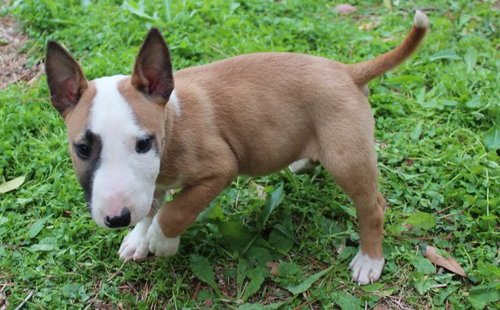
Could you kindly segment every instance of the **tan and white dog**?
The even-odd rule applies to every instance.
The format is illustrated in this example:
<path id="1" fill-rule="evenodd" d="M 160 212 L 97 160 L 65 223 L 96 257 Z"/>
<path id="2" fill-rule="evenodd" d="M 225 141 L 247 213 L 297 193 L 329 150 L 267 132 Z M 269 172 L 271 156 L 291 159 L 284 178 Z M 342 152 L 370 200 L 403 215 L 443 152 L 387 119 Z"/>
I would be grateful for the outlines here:
<path id="1" fill-rule="evenodd" d="M 143 259 L 150 252 L 162 257 L 176 254 L 180 236 L 196 219 L 198 214 L 239 174 L 255 176 L 272 173 L 300 160 L 319 161 L 333 176 L 336 182 L 354 202 L 358 216 L 361 243 L 359 251 L 350 264 L 353 279 L 363 285 L 380 278 L 384 263 L 382 250 L 384 199 L 378 190 L 376 154 L 374 148 L 374 120 L 367 98 L 368 93 L 367 82 L 400 64 L 415 50 L 425 35 L 428 25 L 427 15 L 417 10 L 412 30 L 401 45 L 389 52 L 369 61 L 348 65 L 313 56 L 290 53 L 260 53 L 244 55 L 206 65 L 181 70 L 173 74 L 169 51 L 159 31 L 154 28 L 150 31 L 137 57 L 132 76 L 117 75 L 88 81 L 77 63 L 64 48 L 52 41 L 47 45 L 46 68 L 52 103 L 65 120 L 72 161 L 93 218 L 99 225 L 112 228 L 136 226 L 123 240 L 119 253 L 121 259 Z M 171 187 L 183 188 L 171 202 L 163 204 L 164 193 Z"/>

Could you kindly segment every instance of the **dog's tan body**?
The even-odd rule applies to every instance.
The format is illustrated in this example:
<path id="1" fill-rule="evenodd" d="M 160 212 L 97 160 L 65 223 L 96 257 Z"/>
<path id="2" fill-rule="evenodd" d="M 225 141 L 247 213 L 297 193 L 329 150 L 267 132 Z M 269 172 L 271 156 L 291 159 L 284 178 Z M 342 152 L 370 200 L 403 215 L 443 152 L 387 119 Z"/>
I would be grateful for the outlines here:
<path id="1" fill-rule="evenodd" d="M 320 162 L 333 173 L 338 183 L 349 193 L 359 190 L 365 192 L 376 190 L 376 166 L 373 136 L 374 120 L 363 87 L 353 83 L 346 66 L 323 58 L 291 53 L 263 53 L 240 56 L 212 64 L 179 71 L 174 75 L 176 95 L 182 106 L 179 117 L 174 115 L 171 129 L 167 131 L 165 153 L 159 182 L 165 184 L 181 183 L 194 188 L 200 182 L 205 188 L 208 180 L 216 190 L 212 195 L 201 195 L 210 201 L 239 174 L 252 175 L 263 175 L 277 171 L 302 158 L 308 158 Z M 166 236 L 176 236 L 189 224 L 179 223 L 174 224 L 165 223 Z M 173 216 L 164 216 L 169 223 Z M 180 217 L 183 223 L 186 215 Z M 368 190 L 366 185 L 374 187 Z M 182 207 L 183 214 L 187 208 Z"/>
<path id="2" fill-rule="evenodd" d="M 361 250 L 351 264 L 354 279 L 363 284 L 379 279 L 383 264 L 382 241 L 385 200 L 378 191 L 376 154 L 374 148 L 374 121 L 367 98 L 366 82 L 399 64 L 414 51 L 424 36 L 428 25 L 427 16 L 417 11 L 414 27 L 403 43 L 394 50 L 371 61 L 352 65 L 341 64 L 324 58 L 290 53 L 264 53 L 245 55 L 207 65 L 185 69 L 175 73 L 171 86 L 168 77 L 160 84 L 149 81 L 148 67 L 140 65 L 143 58 L 149 62 L 154 58 L 147 53 L 149 40 L 144 45 L 132 77 L 120 79 L 117 89 L 136 116 L 138 125 L 154 135 L 159 146 L 161 163 L 157 181 L 156 199 L 162 200 L 164 187 L 179 186 L 183 188 L 174 200 L 162 206 L 154 218 L 141 224 L 141 235 L 147 230 L 149 250 L 157 254 L 173 254 L 177 249 L 179 235 L 194 222 L 200 212 L 239 174 L 256 176 L 275 172 L 300 159 L 305 158 L 320 162 L 333 176 L 336 182 L 353 201 L 356 207 L 360 230 Z M 60 107 L 58 102 L 53 103 L 65 117 L 70 141 L 75 141 L 85 130 L 86 118 L 92 106 L 92 93 L 98 92 L 93 82 L 85 83 L 75 107 Z M 144 93 L 157 86 L 169 95 L 163 97 Z M 85 170 L 77 157 L 72 155 L 77 172 Z M 173 88 L 175 80 L 175 98 L 163 108 Z M 161 247 L 170 240 L 175 240 L 168 250 Z M 50 86 L 53 94 L 58 87 Z"/>

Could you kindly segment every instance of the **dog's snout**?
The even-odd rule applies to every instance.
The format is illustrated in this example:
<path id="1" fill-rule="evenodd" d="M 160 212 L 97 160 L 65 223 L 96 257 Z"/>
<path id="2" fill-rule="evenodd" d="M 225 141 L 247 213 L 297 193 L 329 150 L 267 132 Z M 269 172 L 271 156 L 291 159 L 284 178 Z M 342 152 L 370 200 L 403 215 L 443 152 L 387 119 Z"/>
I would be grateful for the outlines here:
<path id="1" fill-rule="evenodd" d="M 131 221 L 131 217 L 130 210 L 127 208 L 123 208 L 120 215 L 119 216 L 109 217 L 111 216 L 106 216 L 104 220 L 105 225 L 111 228 L 116 228 L 125 227 L 129 225 Z"/>

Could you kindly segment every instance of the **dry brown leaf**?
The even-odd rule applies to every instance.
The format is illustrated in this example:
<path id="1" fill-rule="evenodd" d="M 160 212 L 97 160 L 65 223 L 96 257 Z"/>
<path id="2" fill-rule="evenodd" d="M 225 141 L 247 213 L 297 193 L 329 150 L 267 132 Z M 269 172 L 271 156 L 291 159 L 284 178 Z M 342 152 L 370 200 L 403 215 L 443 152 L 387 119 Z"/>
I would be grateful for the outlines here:
<path id="1" fill-rule="evenodd" d="M 7 299 L 6 295 L 2 292 L 0 292 L 0 310 L 4 310 L 7 309 L 7 308 L 9 304 L 7 300 Z"/>
<path id="2" fill-rule="evenodd" d="M 376 305 L 374 309 L 375 310 L 386 310 L 390 308 L 386 307 L 386 305 L 382 304 L 381 304 L 377 305 Z"/>
<path id="3" fill-rule="evenodd" d="M 375 28 L 376 27 L 375 23 L 371 22 L 364 22 L 366 23 L 362 23 L 358 28 L 360 30 L 371 30 Z"/>
<path id="4" fill-rule="evenodd" d="M 213 305 L 213 300 L 210 298 L 209 298 L 204 301 L 204 305 L 207 307 L 212 307 Z"/>
<path id="5" fill-rule="evenodd" d="M 270 268 L 270 273 L 275 276 L 278 275 L 279 267 L 279 263 L 273 262 L 271 261 L 266 263 L 266 266 Z"/>
<path id="6" fill-rule="evenodd" d="M 352 13 L 356 11 L 356 7 L 353 6 L 348 4 L 340 4 L 335 7 L 335 9 L 338 13 L 342 15 L 346 15 Z"/>
<path id="7" fill-rule="evenodd" d="M 266 200 L 267 194 L 265 190 L 265 187 L 258 184 L 255 184 L 256 193 L 259 198 L 263 200 Z"/>
<path id="8" fill-rule="evenodd" d="M 456 260 L 450 257 L 446 258 L 439 254 L 437 248 L 427 245 L 424 255 L 426 258 L 434 264 L 445 268 L 454 273 L 464 277 L 467 277 L 466 273 Z"/>

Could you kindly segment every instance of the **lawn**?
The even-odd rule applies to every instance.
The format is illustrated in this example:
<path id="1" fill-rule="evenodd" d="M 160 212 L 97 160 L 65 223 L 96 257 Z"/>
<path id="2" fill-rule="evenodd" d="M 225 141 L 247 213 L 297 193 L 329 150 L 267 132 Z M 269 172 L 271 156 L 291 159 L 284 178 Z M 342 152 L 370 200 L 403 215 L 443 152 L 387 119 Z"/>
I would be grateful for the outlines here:
<path id="1" fill-rule="evenodd" d="M 286 51 L 308 53 L 351 63 L 370 58 L 395 47 L 410 30 L 415 8 L 424 8 L 431 21 L 431 31 L 415 55 L 403 65 L 370 83 L 372 108 L 376 119 L 376 135 L 381 187 L 389 205 L 385 218 L 385 269 L 379 282 L 363 287 L 351 282 L 347 265 L 357 250 L 359 240 L 354 207 L 321 166 L 308 173 L 294 175 L 287 171 L 260 178 L 240 177 L 220 196 L 182 237 L 179 253 L 171 258 L 149 259 L 141 263 L 119 261 L 117 251 L 126 231 L 109 231 L 98 227 L 91 218 L 71 166 L 63 122 L 50 103 L 44 74 L 28 83 L 20 81 L 0 90 L 0 309 L 13 309 L 25 301 L 28 308 L 41 309 L 85 308 L 173 308 L 304 309 L 338 308 L 417 309 L 440 308 L 452 309 L 498 307 L 500 279 L 498 240 L 500 131 L 498 33 L 500 16 L 497 1 L 444 0 L 436 1 L 348 1 L 358 10 L 343 16 L 334 9 L 339 2 L 286 0 L 209 1 L 25 0 L 3 5 L 0 15 L 17 19 L 28 39 L 22 50 L 28 68 L 43 61 L 45 44 L 50 39 L 63 43 L 80 62 L 90 80 L 105 75 L 130 74 L 137 51 L 150 26 L 159 27 L 167 40 L 176 70 L 244 53 L 263 51 Z M 444 265 L 425 254 L 436 247 Z M 18 180 L 10 192 L 4 182 Z M 467 275 L 459 275 L 458 265 Z"/>

